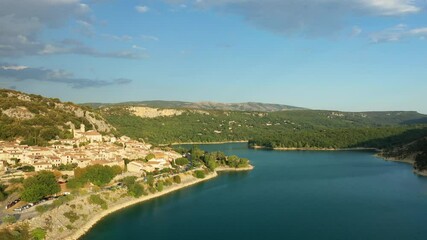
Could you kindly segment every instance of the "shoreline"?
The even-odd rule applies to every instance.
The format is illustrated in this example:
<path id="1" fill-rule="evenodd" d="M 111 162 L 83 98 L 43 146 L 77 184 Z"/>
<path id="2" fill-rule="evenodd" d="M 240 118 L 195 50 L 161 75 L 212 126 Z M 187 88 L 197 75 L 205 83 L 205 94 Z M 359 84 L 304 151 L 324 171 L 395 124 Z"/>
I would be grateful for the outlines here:
<path id="1" fill-rule="evenodd" d="M 212 179 L 219 175 L 215 172 L 208 174 L 204 179 L 198 179 L 196 178 L 191 181 L 187 183 L 180 184 L 174 185 L 168 188 L 166 188 L 161 192 L 157 192 L 153 194 L 147 196 L 143 196 L 121 204 L 119 204 L 99 213 L 93 217 L 86 223 L 76 231 L 70 234 L 70 236 L 65 237 L 64 240 L 77 240 L 79 239 L 92 229 L 93 225 L 94 226 L 105 217 L 115 212 L 131 206 L 140 203 L 162 196 L 181 189 Z"/>
<path id="2" fill-rule="evenodd" d="M 406 164 L 410 164 L 413 168 L 413 173 L 419 176 L 426 177 L 427 177 L 427 171 L 420 171 L 414 168 L 415 160 L 411 159 L 400 159 L 392 157 L 389 157 L 381 156 L 378 152 L 375 156 L 384 160 L 384 161 L 397 162 Z"/>
<path id="3" fill-rule="evenodd" d="M 143 196 L 124 203 L 119 204 L 99 213 L 93 217 L 81 227 L 76 231 L 70 234 L 70 236 L 65 237 L 64 240 L 78 240 L 88 232 L 100 221 L 105 217 L 113 213 L 131 206 L 137 204 L 166 195 L 173 192 L 192 186 L 196 184 L 210 180 L 217 177 L 219 172 L 237 172 L 250 171 L 254 169 L 254 166 L 250 165 L 248 167 L 242 168 L 237 168 L 221 167 L 217 168 L 214 172 L 210 173 L 201 179 L 195 178 L 188 182 L 187 183 L 177 184 L 165 189 L 161 192 L 157 192 L 153 194 L 147 196 Z"/>
<path id="4" fill-rule="evenodd" d="M 237 168 L 223 167 L 217 167 L 215 170 L 215 172 L 239 172 L 250 171 L 254 169 L 254 166 L 253 165 L 249 165 L 249 166 L 241 168 Z"/>
<path id="5" fill-rule="evenodd" d="M 177 143 L 177 142 L 169 144 L 165 144 L 165 146 L 168 145 L 176 146 L 177 145 L 197 145 L 195 144 L 206 145 L 222 144 L 237 143 L 246 143 L 249 141 L 247 140 L 241 140 L 237 141 L 228 141 L 210 142 L 189 142 Z"/>
<path id="6" fill-rule="evenodd" d="M 286 151 L 372 151 L 379 152 L 382 150 L 375 148 L 362 148 L 364 147 L 356 148 L 274 148 L 262 146 L 251 146 L 250 149 L 258 150 L 267 150 Z"/>

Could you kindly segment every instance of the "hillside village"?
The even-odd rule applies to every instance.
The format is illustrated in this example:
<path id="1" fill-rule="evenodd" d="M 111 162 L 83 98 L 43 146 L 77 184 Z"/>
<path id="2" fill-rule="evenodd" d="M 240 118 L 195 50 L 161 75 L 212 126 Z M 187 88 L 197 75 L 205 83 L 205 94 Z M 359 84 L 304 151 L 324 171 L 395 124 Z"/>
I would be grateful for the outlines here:
<path id="1" fill-rule="evenodd" d="M 104 136 L 95 130 L 86 131 L 83 123 L 78 129 L 72 128 L 73 135 L 73 139 L 61 139 L 49 141 L 51 145 L 47 147 L 20 145 L 19 141 L 10 142 L 0 141 L 0 170 L 3 174 L 10 173 L 16 174 L 24 166 L 32 166 L 36 172 L 44 170 L 49 170 L 58 169 L 62 165 L 72 165 L 82 168 L 97 164 L 105 166 L 119 166 L 124 169 L 125 165 L 124 159 L 132 160 L 145 159 L 147 155 L 152 154 L 152 159 L 145 161 L 132 161 L 128 166 L 128 170 L 132 172 L 150 172 L 171 167 L 171 161 L 182 156 L 179 153 L 156 150 L 154 151 L 150 150 L 151 145 L 136 141 L 124 136 L 117 138 L 113 136 Z"/>

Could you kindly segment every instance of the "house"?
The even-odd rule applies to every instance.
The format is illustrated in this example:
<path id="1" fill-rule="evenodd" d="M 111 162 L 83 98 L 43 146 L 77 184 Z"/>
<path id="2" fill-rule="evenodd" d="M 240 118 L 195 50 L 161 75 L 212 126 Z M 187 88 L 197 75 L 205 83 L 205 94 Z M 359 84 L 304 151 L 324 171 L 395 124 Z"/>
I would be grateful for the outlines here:
<path id="1" fill-rule="evenodd" d="M 91 130 L 86 132 L 85 131 L 84 135 L 88 141 L 89 140 L 91 143 L 96 142 L 102 142 L 103 140 L 103 139 L 102 135 L 98 132 L 94 130 Z"/>
<path id="2" fill-rule="evenodd" d="M 127 170 L 128 172 L 137 173 L 142 173 L 144 169 L 144 163 L 141 161 L 133 161 L 127 164 Z"/>
<path id="3" fill-rule="evenodd" d="M 38 171 L 47 170 L 51 170 L 52 168 L 52 164 L 47 162 L 38 162 L 33 164 L 34 167 L 36 172 Z"/>

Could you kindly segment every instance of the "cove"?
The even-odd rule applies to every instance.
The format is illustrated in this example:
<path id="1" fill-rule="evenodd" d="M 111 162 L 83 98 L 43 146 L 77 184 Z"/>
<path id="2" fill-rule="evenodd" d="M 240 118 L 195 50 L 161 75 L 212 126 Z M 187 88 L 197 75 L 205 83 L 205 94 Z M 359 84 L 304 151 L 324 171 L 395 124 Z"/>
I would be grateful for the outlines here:
<path id="1" fill-rule="evenodd" d="M 248 149 L 245 143 L 234 144 L 200 145 L 202 149 L 209 151 L 223 150 L 226 154 L 249 158 L 255 167 L 252 172 L 222 173 L 217 178 L 128 208 L 112 214 L 103 219 L 81 239 L 85 240 L 110 239 L 256 239 L 408 239 L 427 239 L 427 178 L 414 175 L 411 166 L 403 163 L 388 162 L 374 156 L 372 152 L 356 151 L 336 151 L 332 152 L 298 151 L 290 152 Z"/>

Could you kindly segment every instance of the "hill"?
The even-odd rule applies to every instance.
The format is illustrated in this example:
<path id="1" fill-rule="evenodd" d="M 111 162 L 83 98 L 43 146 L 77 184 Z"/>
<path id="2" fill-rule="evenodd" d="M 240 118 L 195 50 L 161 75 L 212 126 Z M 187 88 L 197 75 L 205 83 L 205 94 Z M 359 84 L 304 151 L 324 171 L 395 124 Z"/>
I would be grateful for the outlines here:
<path id="1" fill-rule="evenodd" d="M 159 108 L 163 109 L 167 108 L 172 109 L 184 109 L 207 110 L 235 111 L 247 111 L 270 112 L 278 111 L 295 110 L 301 110 L 305 108 L 279 104 L 259 103 L 255 102 L 237 103 L 228 103 L 206 102 L 194 102 L 172 101 L 164 101 L 157 100 L 153 101 L 149 101 L 127 102 L 114 104 L 92 103 L 86 103 L 82 105 L 98 108 L 102 107 L 115 106 L 143 106 L 153 108 Z"/>
<path id="2" fill-rule="evenodd" d="M 390 160 L 402 161 L 410 163 L 414 165 L 414 169 L 419 173 L 427 174 L 427 128 L 420 131 L 409 131 L 402 135 L 392 137 L 395 139 L 387 139 L 387 141 L 392 143 L 383 150 L 379 155 Z"/>
<path id="3" fill-rule="evenodd" d="M 101 107 L 101 114 L 122 133 L 135 138 L 140 138 L 155 144 L 161 144 L 189 142 L 214 142 L 251 140 L 251 144 L 269 147 L 293 147 L 304 146 L 328 148 L 356 146 L 374 139 L 400 134 L 407 130 L 419 127 L 419 124 L 406 124 L 416 119 L 421 119 L 426 116 L 415 112 L 364 112 L 360 113 L 348 112 L 306 110 L 270 112 L 199 110 L 155 109 L 127 106 Z"/>
<path id="4" fill-rule="evenodd" d="M 88 129 L 95 129 L 101 132 L 110 132 L 114 129 L 103 117 L 86 107 L 82 107 L 72 103 L 62 103 L 59 99 L 47 98 L 38 95 L 28 94 L 16 91 L 0 89 L 0 139 L 7 140 L 22 139 L 26 144 L 33 145 L 45 145 L 48 141 L 57 137 L 66 138 L 71 137 L 70 129 L 73 125 L 77 127 L 84 123 Z"/>

